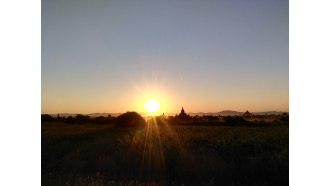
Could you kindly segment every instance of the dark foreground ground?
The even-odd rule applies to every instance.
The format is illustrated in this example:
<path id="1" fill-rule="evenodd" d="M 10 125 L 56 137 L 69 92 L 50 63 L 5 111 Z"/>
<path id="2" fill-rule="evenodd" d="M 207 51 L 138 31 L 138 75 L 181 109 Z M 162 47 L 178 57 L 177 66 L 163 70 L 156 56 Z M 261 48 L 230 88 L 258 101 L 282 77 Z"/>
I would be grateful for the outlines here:
<path id="1" fill-rule="evenodd" d="M 116 128 L 111 125 L 89 124 L 42 123 L 42 185 L 90 185 L 94 186 L 107 185 L 264 185 L 289 185 L 289 127 L 272 125 L 259 127 L 247 126 L 175 126 L 165 125 L 159 126 L 152 122 L 144 128 Z"/>

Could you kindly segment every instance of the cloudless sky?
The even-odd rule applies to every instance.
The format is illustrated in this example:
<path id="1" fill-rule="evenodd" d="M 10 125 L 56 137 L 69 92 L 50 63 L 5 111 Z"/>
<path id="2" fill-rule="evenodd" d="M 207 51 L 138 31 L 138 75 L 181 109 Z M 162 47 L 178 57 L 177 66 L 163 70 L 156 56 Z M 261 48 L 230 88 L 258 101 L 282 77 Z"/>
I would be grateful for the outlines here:
<path id="1" fill-rule="evenodd" d="M 289 45 L 288 0 L 165 0 L 42 0 L 42 58 L 41 67 L 42 79 L 42 113 L 79 113 L 143 111 L 143 102 L 151 96 L 161 102 L 161 112 L 179 112 L 182 106 L 189 112 L 215 112 L 225 110 L 248 111 L 289 111 Z"/>

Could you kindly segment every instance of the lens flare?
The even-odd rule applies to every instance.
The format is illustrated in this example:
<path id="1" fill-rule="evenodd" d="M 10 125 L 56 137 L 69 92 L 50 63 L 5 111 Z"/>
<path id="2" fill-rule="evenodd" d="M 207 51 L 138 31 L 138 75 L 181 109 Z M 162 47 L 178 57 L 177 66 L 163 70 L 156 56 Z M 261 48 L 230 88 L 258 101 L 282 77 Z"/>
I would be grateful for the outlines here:
<path id="1" fill-rule="evenodd" d="M 146 102 L 145 100 L 144 107 L 146 110 L 147 111 L 151 113 L 157 112 L 159 110 L 160 106 L 160 103 L 155 99 L 152 98 L 148 99 Z"/>

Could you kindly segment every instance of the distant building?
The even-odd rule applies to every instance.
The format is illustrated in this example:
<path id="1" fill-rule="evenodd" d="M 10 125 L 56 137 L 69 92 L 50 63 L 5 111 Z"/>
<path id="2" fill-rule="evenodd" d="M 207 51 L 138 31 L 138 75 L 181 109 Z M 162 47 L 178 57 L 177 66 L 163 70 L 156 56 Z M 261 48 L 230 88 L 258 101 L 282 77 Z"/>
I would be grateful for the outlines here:
<path id="1" fill-rule="evenodd" d="M 243 117 L 248 118 L 252 117 L 251 116 L 251 113 L 247 110 L 243 115 Z"/>
<path id="2" fill-rule="evenodd" d="M 187 119 L 191 117 L 189 115 L 185 113 L 183 106 L 180 113 L 178 116 L 179 119 Z"/>

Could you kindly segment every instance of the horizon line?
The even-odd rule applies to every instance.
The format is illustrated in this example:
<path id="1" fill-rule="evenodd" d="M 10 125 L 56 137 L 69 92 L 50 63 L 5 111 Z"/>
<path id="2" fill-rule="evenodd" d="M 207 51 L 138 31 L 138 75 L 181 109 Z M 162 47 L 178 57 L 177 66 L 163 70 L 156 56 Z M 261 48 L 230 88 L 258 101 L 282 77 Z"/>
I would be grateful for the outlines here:
<path id="1" fill-rule="evenodd" d="M 189 113 L 196 114 L 203 113 L 207 114 L 208 113 L 213 113 L 228 112 L 236 112 L 243 113 L 247 111 L 251 113 L 261 113 L 274 112 L 285 113 L 289 113 L 289 111 L 272 110 L 262 111 L 253 111 L 247 110 L 243 111 L 231 110 L 224 110 L 220 111 L 205 111 L 191 112 L 187 112 L 187 114 L 191 114 Z M 130 111 L 127 111 L 123 112 L 92 112 L 88 113 L 70 112 L 66 112 L 48 113 L 42 113 L 41 111 L 41 114 L 47 114 L 51 115 L 62 114 L 80 114 L 84 115 L 101 114 L 122 114 L 128 112 L 136 112 L 140 114 L 144 114 L 147 112 Z M 178 112 L 162 112 L 165 114 L 173 114 L 180 113 L 180 111 Z M 162 114 L 161 112 L 160 114 Z"/>

